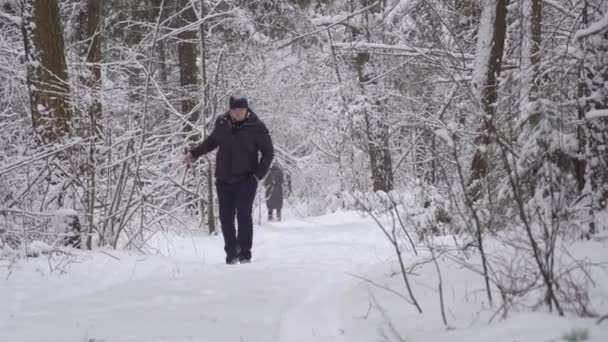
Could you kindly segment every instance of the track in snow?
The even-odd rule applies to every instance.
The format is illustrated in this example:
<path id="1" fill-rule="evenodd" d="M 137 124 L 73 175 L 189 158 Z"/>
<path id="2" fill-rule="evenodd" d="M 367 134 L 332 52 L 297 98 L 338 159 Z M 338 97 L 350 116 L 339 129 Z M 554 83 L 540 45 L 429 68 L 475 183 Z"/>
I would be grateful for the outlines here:
<path id="1" fill-rule="evenodd" d="M 119 255 L 120 261 L 101 254 L 72 266 L 66 275 L 49 274 L 41 259 L 38 272 L 18 274 L 0 282 L 0 302 L 9 303 L 4 309 L 0 308 L 0 341 L 82 341 L 93 339 L 108 341 L 276 341 L 280 342 L 315 341 L 341 341 L 343 332 L 337 309 L 340 293 L 357 281 L 345 273 L 363 271 L 367 266 L 384 260 L 391 252 L 373 224 L 351 215 L 326 217 L 306 222 L 295 221 L 271 224 L 255 230 L 254 243 L 254 263 L 242 265 L 223 265 L 222 237 L 177 238 L 170 241 L 173 256 L 151 257 Z"/>

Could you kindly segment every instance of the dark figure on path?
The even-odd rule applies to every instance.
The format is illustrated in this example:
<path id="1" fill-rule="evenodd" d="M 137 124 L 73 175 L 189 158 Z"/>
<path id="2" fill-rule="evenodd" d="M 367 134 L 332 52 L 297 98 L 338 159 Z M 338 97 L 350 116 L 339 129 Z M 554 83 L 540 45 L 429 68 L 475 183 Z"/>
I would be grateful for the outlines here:
<path id="1" fill-rule="evenodd" d="M 273 220 L 273 216 L 274 210 L 276 210 L 277 216 L 277 221 L 281 221 L 281 213 L 283 205 L 283 191 L 284 175 L 282 170 L 276 162 L 271 168 L 264 182 L 266 189 L 266 201 L 268 212 L 268 220 L 271 221 Z"/>
<path id="2" fill-rule="evenodd" d="M 248 106 L 246 97 L 233 97 L 230 98 L 230 110 L 216 120 L 213 132 L 199 145 L 186 154 L 185 162 L 188 166 L 197 158 L 219 147 L 216 157 L 216 166 L 215 173 L 219 207 L 220 221 L 225 244 L 226 263 L 233 264 L 238 262 L 247 263 L 251 261 L 252 249 L 253 228 L 252 209 L 259 180 L 264 178 L 268 171 L 274 155 L 274 150 L 271 138 L 265 125 Z M 238 222 L 238 235 L 235 227 L 235 214 Z"/>

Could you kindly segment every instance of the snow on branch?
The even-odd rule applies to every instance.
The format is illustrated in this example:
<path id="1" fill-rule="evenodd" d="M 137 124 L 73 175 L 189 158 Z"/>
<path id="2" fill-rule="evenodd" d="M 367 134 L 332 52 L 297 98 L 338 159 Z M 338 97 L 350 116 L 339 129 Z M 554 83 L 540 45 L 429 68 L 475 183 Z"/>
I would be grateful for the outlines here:
<path id="1" fill-rule="evenodd" d="M 451 134 L 447 129 L 443 128 L 437 130 L 436 131 L 435 129 L 434 134 L 440 138 L 451 148 L 455 147 L 454 146 L 454 142 L 452 138 Z"/>
<path id="2" fill-rule="evenodd" d="M 76 140 L 68 144 L 60 147 L 53 150 L 48 151 L 38 154 L 27 159 L 21 160 L 15 163 L 7 165 L 2 165 L 2 168 L 0 168 L 0 175 L 3 175 L 34 162 L 45 159 L 69 149 L 74 146 L 80 144 L 86 143 L 90 139 L 74 139 Z"/>
<path id="3" fill-rule="evenodd" d="M 608 12 L 606 12 L 603 18 L 584 29 L 579 30 L 575 33 L 574 38 L 576 40 L 600 33 L 603 31 L 608 29 Z"/>
<path id="4" fill-rule="evenodd" d="M 574 14 L 574 11 L 566 8 L 564 7 L 560 4 L 553 0 L 542 0 L 542 2 L 552 7 L 566 15 L 571 18 L 577 19 L 576 18 L 578 17 Z"/>
<path id="5" fill-rule="evenodd" d="M 382 44 L 357 42 L 358 43 L 334 43 L 332 47 L 337 48 L 352 49 L 358 51 L 362 51 L 369 52 L 373 50 L 398 51 L 400 55 L 413 56 L 411 57 L 428 55 L 430 56 L 434 55 L 447 56 L 457 58 L 462 58 L 472 60 L 476 57 L 471 54 L 465 54 L 457 52 L 433 49 L 425 49 L 407 46 L 399 45 Z"/>
<path id="6" fill-rule="evenodd" d="M 284 48 L 308 36 L 320 33 L 345 22 L 354 17 L 364 13 L 372 9 L 381 3 L 377 1 L 372 4 L 346 16 L 337 16 L 330 19 L 326 19 L 318 18 L 312 23 L 318 26 L 324 26 L 317 30 L 307 33 L 303 34 L 292 39 L 288 42 L 278 47 L 278 49 Z"/>
<path id="7" fill-rule="evenodd" d="M 332 25 L 346 21 L 348 18 L 346 15 L 342 14 L 339 15 L 319 17 L 311 19 L 312 24 L 316 26 L 327 26 Z"/>
<path id="8" fill-rule="evenodd" d="M 22 18 L 17 16 L 12 15 L 2 11 L 0 11 L 0 17 L 5 19 L 14 24 L 18 26 L 21 26 L 22 24 Z"/>
<path id="9" fill-rule="evenodd" d="M 593 110 L 589 111 L 586 115 L 586 119 L 591 120 L 593 119 L 606 118 L 608 117 L 608 109 L 602 109 L 598 110 Z"/>

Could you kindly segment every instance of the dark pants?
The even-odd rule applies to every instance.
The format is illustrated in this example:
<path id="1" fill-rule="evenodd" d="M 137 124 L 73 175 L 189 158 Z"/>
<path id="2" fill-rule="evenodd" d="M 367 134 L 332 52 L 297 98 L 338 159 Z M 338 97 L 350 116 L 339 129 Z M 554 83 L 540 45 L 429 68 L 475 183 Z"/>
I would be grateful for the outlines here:
<path id="1" fill-rule="evenodd" d="M 253 230 L 252 208 L 256 193 L 257 187 L 257 180 L 252 176 L 234 183 L 229 183 L 218 179 L 216 182 L 218 197 L 220 221 L 225 244 L 224 249 L 226 253 L 227 260 L 238 257 L 242 259 L 251 259 L 251 254 Z M 235 213 L 238 221 L 238 236 L 235 227 Z"/>
<path id="2" fill-rule="evenodd" d="M 272 220 L 274 211 L 276 209 L 277 215 L 277 220 L 280 221 L 281 221 L 281 208 L 272 208 L 268 208 L 268 219 L 271 220 Z"/>

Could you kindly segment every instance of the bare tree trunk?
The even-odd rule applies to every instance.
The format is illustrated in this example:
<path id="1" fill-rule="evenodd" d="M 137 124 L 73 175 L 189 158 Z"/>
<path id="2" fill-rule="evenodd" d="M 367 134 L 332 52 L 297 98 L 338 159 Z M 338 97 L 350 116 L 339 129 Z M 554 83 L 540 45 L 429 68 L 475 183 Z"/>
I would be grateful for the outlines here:
<path id="1" fill-rule="evenodd" d="M 209 112 L 210 105 L 209 101 L 210 97 L 209 90 L 209 81 L 207 75 L 207 50 L 206 46 L 207 32 L 207 28 L 204 21 L 200 26 L 201 56 L 201 60 L 202 68 L 201 72 L 202 80 L 201 78 L 202 90 L 202 105 L 204 128 L 205 136 L 207 133 L 207 123 L 211 115 Z M 207 181 L 208 199 L 207 222 L 209 229 L 209 233 L 212 234 L 216 232 L 215 216 L 214 211 L 214 199 L 213 172 L 210 160 L 208 163 Z M 200 17 L 201 19 L 206 17 L 206 9 L 205 2 L 201 0 L 201 8 Z M 218 63 L 218 69 L 220 66 L 218 61 Z"/>
<path id="2" fill-rule="evenodd" d="M 523 0 L 522 26 L 521 69 L 522 71 L 520 112 L 522 116 L 527 115 L 529 111 L 527 107 L 530 102 L 538 99 L 538 93 L 540 69 L 540 58 L 542 19 L 542 0 Z M 539 113 L 530 113 L 530 126 L 535 127 L 539 121 Z"/>
<path id="3" fill-rule="evenodd" d="M 102 3 L 95 0 L 90 0 L 81 8 L 80 15 L 79 40 L 85 42 L 81 49 L 81 55 L 86 61 L 89 72 L 83 80 L 83 83 L 89 87 L 91 95 L 91 102 L 88 109 L 89 125 L 89 136 L 101 138 L 102 132 L 99 122 L 102 115 L 102 105 L 100 100 L 101 92 L 101 68 L 100 63 L 102 59 L 101 42 L 102 37 L 101 33 L 102 13 Z M 92 249 L 92 237 L 94 225 L 94 211 L 96 200 L 96 170 L 95 166 L 96 144 L 95 139 L 91 139 L 89 146 L 88 174 L 86 194 L 87 198 L 86 202 L 87 206 L 88 226 L 86 242 L 86 246 L 89 250 Z"/>
<path id="4" fill-rule="evenodd" d="M 585 133 L 586 143 L 586 170 L 587 194 L 591 201 L 590 212 L 592 219 L 589 225 L 589 233 L 593 234 L 597 232 L 594 212 L 598 210 L 605 210 L 608 206 L 608 118 L 601 115 L 597 116 L 593 113 L 608 109 L 608 91 L 605 86 L 608 81 L 608 67 L 606 63 L 608 47 L 608 30 L 604 29 L 599 31 L 586 34 L 577 32 L 578 37 L 581 41 L 584 56 L 583 60 L 584 80 L 584 95 L 594 95 L 586 97 L 584 110 L 586 121 Z M 586 28 L 603 18 L 608 11 L 608 3 L 600 0 L 583 0 L 583 19 L 582 26 Z"/>
<path id="5" fill-rule="evenodd" d="M 162 84 L 166 86 L 168 82 L 169 76 L 169 71 L 167 67 L 167 64 L 166 49 L 164 40 L 162 40 L 157 43 L 159 52 L 159 63 L 160 73 L 160 77 Z"/>
<path id="6" fill-rule="evenodd" d="M 498 76 L 500 76 L 506 33 L 507 6 L 510 0 L 486 0 L 483 16 L 478 39 L 477 63 L 476 68 L 482 68 L 488 72 L 482 72 L 478 79 L 474 80 L 479 96 L 484 116 L 479 136 L 474 140 L 477 147 L 471 166 L 471 176 L 469 182 L 473 198 L 477 199 L 482 194 L 479 183 L 487 176 L 488 170 L 487 150 L 490 143 L 490 136 L 494 129 L 495 106 L 497 101 Z M 484 19 L 489 21 L 490 27 L 483 27 Z M 491 35 L 491 39 L 488 43 L 486 34 Z M 490 46 L 490 55 L 484 54 Z M 481 32 L 488 28 L 491 32 Z"/>
<path id="7" fill-rule="evenodd" d="M 367 152 L 369 157 L 373 188 L 374 191 L 383 191 L 387 192 L 393 190 L 393 178 L 392 161 L 390 149 L 389 131 L 387 113 L 379 101 L 369 97 L 370 107 L 362 109 L 362 113 L 365 125 L 364 130 L 364 135 L 366 139 Z M 367 52 L 357 52 L 354 60 L 360 89 L 363 94 L 367 93 L 365 83 L 371 79 L 366 69 L 372 57 L 371 53 Z M 384 8 L 382 2 L 377 2 L 378 5 L 370 9 L 370 12 L 380 13 Z M 376 1 L 366 0 L 362 0 L 361 5 L 365 7 L 371 6 Z M 353 40 L 361 33 L 357 29 L 353 28 L 351 32 Z M 368 12 L 365 13 L 365 25 L 369 24 Z M 371 44 L 371 38 L 368 31 L 366 38 Z M 351 5 L 351 10 L 355 7 Z"/>
<path id="8" fill-rule="evenodd" d="M 25 0 L 23 4 L 23 14 L 22 29 L 28 65 L 28 82 L 31 106 L 32 123 L 40 143 L 44 144 L 58 142 L 69 133 L 72 119 L 72 112 L 70 104 L 70 92 L 65 55 L 63 35 L 57 0 Z"/>
<path id="9" fill-rule="evenodd" d="M 89 109 L 89 116 L 93 122 L 95 129 L 94 133 L 98 136 L 102 135 L 97 123 L 101 117 L 102 111 L 102 105 L 100 100 L 101 86 L 101 68 L 100 63 L 102 59 L 101 43 L 102 39 L 101 28 L 102 30 L 103 8 L 101 1 L 89 0 L 81 12 L 81 18 L 83 22 L 81 24 L 81 41 L 86 41 L 82 49 L 82 54 L 85 58 L 91 75 L 85 80 L 85 84 L 91 88 L 91 103 Z"/>
<path id="10" fill-rule="evenodd" d="M 180 84 L 183 91 L 181 102 L 182 114 L 187 117 L 189 124 L 184 127 L 184 130 L 188 132 L 192 131 L 193 126 L 198 120 L 200 116 L 200 112 L 196 107 L 198 95 L 198 68 L 196 64 L 197 52 L 197 32 L 194 30 L 186 30 L 178 34 L 178 55 L 180 70 Z M 178 27 L 183 27 L 196 21 L 195 9 L 191 5 L 190 0 L 179 0 L 177 3 L 179 9 L 188 7 L 180 16 L 178 20 Z"/>
<path id="11" fill-rule="evenodd" d="M 373 191 L 383 191 L 387 192 L 393 190 L 393 179 L 391 154 L 389 148 L 389 132 L 387 122 L 386 114 L 379 104 L 377 104 L 378 112 L 372 113 L 364 109 L 365 129 L 369 159 L 372 176 Z"/>

